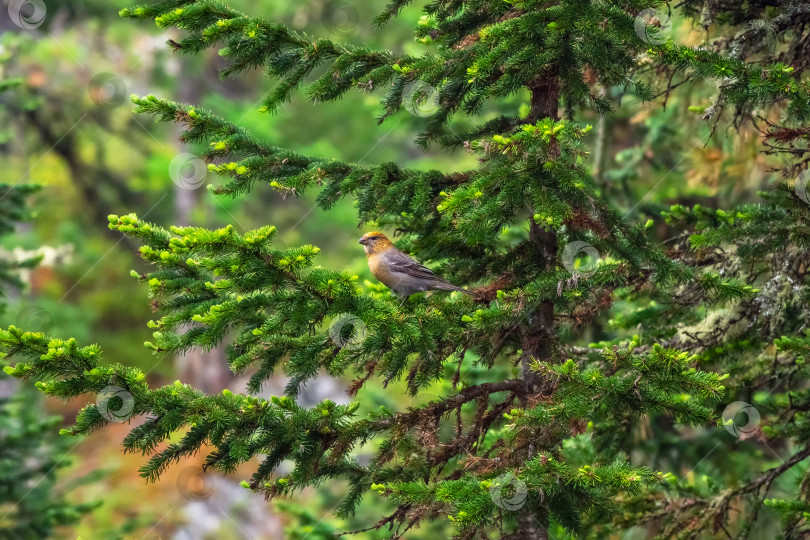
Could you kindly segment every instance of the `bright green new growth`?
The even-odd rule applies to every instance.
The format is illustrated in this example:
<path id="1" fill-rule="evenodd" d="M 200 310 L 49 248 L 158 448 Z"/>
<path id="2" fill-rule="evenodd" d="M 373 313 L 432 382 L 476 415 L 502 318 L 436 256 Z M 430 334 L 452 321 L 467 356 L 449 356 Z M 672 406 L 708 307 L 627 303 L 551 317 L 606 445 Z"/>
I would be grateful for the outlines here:
<path id="1" fill-rule="evenodd" d="M 249 483 L 253 489 L 275 497 L 327 478 L 344 477 L 351 481 L 352 489 L 339 512 L 351 513 L 362 491 L 371 488 L 390 496 L 399 503 L 414 506 L 457 503 L 456 522 L 462 529 L 493 524 L 499 512 L 489 494 L 493 475 L 467 475 L 456 481 L 439 481 L 429 486 L 402 479 L 403 469 L 415 469 L 406 475 L 417 478 L 431 470 L 430 461 L 397 458 L 391 451 L 395 447 L 417 453 L 420 447 L 413 432 L 424 426 L 422 415 L 429 412 L 431 423 L 464 404 L 478 400 L 482 397 L 508 391 L 513 397 L 522 391 L 519 379 L 467 387 L 456 395 L 412 412 L 375 411 L 358 418 L 358 401 L 344 407 L 327 400 L 312 409 L 303 409 L 287 396 L 268 400 L 224 391 L 221 396 L 205 396 L 179 381 L 166 387 L 149 389 L 140 370 L 119 365 L 101 366 L 98 346 L 79 347 L 75 341 L 48 340 L 42 334 L 25 332 L 13 327 L 0 335 L 3 347 L 15 356 L 30 359 L 6 371 L 19 378 L 34 376 L 57 379 L 36 385 L 46 394 L 65 399 L 88 393 L 98 393 L 110 384 L 126 388 L 134 398 L 134 408 L 128 415 L 150 414 L 154 419 L 134 429 L 123 443 L 127 451 L 155 454 L 142 471 L 143 477 L 154 480 L 170 465 L 197 452 L 205 442 L 218 448 L 206 457 L 207 466 L 227 473 L 260 454 L 268 454 Z M 712 421 L 712 412 L 694 399 L 717 398 L 723 390 L 719 375 L 695 371 L 687 355 L 658 347 L 646 355 L 637 355 L 630 351 L 603 351 L 605 364 L 612 366 L 608 374 L 595 367 L 581 373 L 572 360 L 562 365 L 537 364 L 536 369 L 559 382 L 558 401 L 526 409 L 510 408 L 503 401 L 482 420 L 497 423 L 502 415 L 509 423 L 497 438 L 483 438 L 478 451 L 491 452 L 496 443 L 516 444 L 519 439 L 545 437 L 567 437 L 571 424 L 582 425 L 582 432 L 605 437 L 611 430 L 594 432 L 594 425 L 607 426 L 644 412 L 671 411 L 679 421 L 695 425 Z M 581 465 L 544 452 L 522 465 L 520 479 L 533 491 L 544 494 L 545 502 L 556 519 L 570 528 L 577 527 L 577 511 L 604 503 L 603 498 L 657 484 L 669 476 L 625 463 Z M 360 467 L 350 456 L 351 449 L 373 436 L 393 433 L 392 441 L 383 445 L 372 467 Z M 87 434 L 109 422 L 95 404 L 84 407 L 68 434 Z M 296 469 L 286 477 L 275 477 L 272 472 L 282 459 L 294 459 Z M 186 433 L 182 439 L 157 452 L 156 448 L 177 431 Z M 261 332 L 272 343 L 280 339 Z M 178 339 L 173 348 L 182 348 Z"/>

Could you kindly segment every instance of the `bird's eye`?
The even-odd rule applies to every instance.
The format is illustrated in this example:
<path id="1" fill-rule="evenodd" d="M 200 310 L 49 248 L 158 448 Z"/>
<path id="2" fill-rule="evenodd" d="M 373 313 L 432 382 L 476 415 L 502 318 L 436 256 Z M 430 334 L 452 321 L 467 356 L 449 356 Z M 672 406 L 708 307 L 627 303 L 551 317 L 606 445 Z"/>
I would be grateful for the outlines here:
<path id="1" fill-rule="evenodd" d="M 368 238 L 372 240 L 376 240 L 380 237 L 376 236 L 372 236 Z"/>

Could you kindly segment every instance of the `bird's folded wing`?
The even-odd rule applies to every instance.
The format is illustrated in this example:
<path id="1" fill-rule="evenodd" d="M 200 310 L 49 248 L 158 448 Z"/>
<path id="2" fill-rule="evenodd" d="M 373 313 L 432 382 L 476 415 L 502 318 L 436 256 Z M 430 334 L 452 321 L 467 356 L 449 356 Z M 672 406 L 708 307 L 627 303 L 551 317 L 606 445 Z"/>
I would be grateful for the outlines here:
<path id="1" fill-rule="evenodd" d="M 439 277 L 434 274 L 430 269 L 420 264 L 404 253 L 398 250 L 390 249 L 384 256 L 391 272 L 403 273 L 416 278 L 428 280 L 443 281 Z"/>

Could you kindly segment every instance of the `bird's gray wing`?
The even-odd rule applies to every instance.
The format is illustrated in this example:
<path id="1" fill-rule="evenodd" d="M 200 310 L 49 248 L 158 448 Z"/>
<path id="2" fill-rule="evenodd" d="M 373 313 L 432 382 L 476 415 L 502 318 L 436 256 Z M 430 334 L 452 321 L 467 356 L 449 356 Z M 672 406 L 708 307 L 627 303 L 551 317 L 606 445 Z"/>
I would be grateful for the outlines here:
<path id="1" fill-rule="evenodd" d="M 398 250 L 394 249 L 390 249 L 384 256 L 388 264 L 391 271 L 408 275 L 420 279 L 439 281 L 443 281 L 428 268 L 420 264 L 409 256 Z"/>

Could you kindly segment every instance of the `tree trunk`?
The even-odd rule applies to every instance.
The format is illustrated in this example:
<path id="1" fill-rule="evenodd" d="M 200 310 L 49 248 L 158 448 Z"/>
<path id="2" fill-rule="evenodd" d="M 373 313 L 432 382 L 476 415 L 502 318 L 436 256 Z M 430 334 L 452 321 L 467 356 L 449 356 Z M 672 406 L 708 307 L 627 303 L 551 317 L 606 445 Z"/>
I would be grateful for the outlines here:
<path id="1" fill-rule="evenodd" d="M 521 366 L 529 395 L 537 392 L 538 378 L 530 369 L 531 358 L 546 360 L 550 358 L 552 344 L 554 336 L 553 326 L 554 316 L 554 307 L 552 301 L 544 301 L 538 310 L 528 315 L 522 334 L 522 351 Z M 549 73 L 530 86 L 531 96 L 531 107 L 528 120 L 533 123 L 543 118 L 552 118 L 558 121 L 559 84 L 556 73 Z M 533 245 L 533 256 L 538 267 L 546 271 L 553 270 L 556 264 L 557 242 L 556 232 L 543 230 L 530 218 L 529 240 Z"/>
<path id="2" fill-rule="evenodd" d="M 529 406 L 530 397 L 542 392 L 538 375 L 531 370 L 530 364 L 533 359 L 547 361 L 551 359 L 555 337 L 554 326 L 554 305 L 552 301 L 543 301 L 535 311 L 528 313 L 521 334 L 522 355 L 521 359 L 522 377 L 527 386 L 527 396 L 523 401 L 522 406 Z M 558 120 L 559 84 L 556 73 L 549 73 L 530 86 L 531 93 L 531 106 L 529 121 L 534 122 L 548 117 Z M 537 267 L 545 271 L 551 271 L 556 267 L 557 239 L 556 232 L 542 229 L 530 218 L 529 240 L 533 246 L 532 254 Z M 541 514 L 529 507 L 525 507 L 518 515 L 518 529 L 506 537 L 512 540 L 548 540 L 546 512 Z M 534 456 L 535 448 L 530 440 L 521 457 L 528 461 Z"/>

